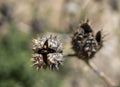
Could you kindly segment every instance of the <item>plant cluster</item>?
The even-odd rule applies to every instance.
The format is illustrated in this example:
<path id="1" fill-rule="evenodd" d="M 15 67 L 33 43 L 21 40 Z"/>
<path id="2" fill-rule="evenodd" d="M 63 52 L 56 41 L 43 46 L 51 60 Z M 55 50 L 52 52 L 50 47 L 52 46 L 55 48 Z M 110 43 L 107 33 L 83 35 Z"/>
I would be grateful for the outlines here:
<path id="1" fill-rule="evenodd" d="M 33 66 L 34 66 L 38 69 L 42 68 L 46 69 L 47 67 L 53 70 L 59 69 L 58 68 L 61 64 L 62 66 L 63 58 L 64 57 L 68 56 L 67 57 L 71 56 L 75 57 L 75 55 L 78 59 L 82 59 L 95 73 L 107 83 L 108 87 L 116 87 L 116 84 L 108 77 L 103 73 L 105 72 L 100 72 L 93 63 L 90 63 L 90 59 L 94 58 L 95 54 L 103 47 L 103 35 L 102 30 L 99 30 L 95 35 L 93 30 L 89 24 L 89 23 L 88 19 L 87 21 L 81 24 L 80 25 L 77 30 L 77 31 L 74 32 L 71 38 L 71 43 L 73 51 L 74 49 L 75 54 L 73 54 L 63 55 L 62 43 L 59 40 L 56 36 L 53 36 L 51 35 L 47 37 L 48 36 L 37 37 L 37 38 L 32 40 L 32 49 L 34 53 L 33 54 L 32 58 Z"/>

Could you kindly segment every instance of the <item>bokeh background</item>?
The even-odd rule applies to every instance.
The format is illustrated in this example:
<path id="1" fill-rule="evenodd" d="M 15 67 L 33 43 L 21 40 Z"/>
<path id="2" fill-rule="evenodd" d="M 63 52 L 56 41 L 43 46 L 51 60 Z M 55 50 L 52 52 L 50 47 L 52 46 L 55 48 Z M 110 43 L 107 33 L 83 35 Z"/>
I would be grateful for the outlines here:
<path id="1" fill-rule="evenodd" d="M 73 53 L 73 50 L 71 48 L 70 37 L 72 33 L 80 23 L 84 22 L 88 17 L 91 26 L 94 30 L 96 32 L 99 30 L 103 29 L 103 33 L 107 35 L 105 38 L 104 45 L 100 52 L 96 54 L 96 56 L 91 61 L 95 63 L 100 70 L 106 73 L 106 75 L 112 79 L 116 83 L 120 86 L 120 29 L 120 0 L 0 0 L 0 87 L 106 87 L 105 82 L 98 77 L 83 61 L 74 57 L 69 57 L 64 59 L 64 65 L 60 67 L 60 71 L 52 71 L 48 69 L 46 70 L 41 70 L 37 71 L 35 68 L 31 67 L 32 64 L 30 60 L 31 56 L 32 56 L 31 43 L 32 38 L 34 38 L 38 35 L 47 34 L 52 32 L 60 36 L 62 42 L 64 47 L 64 53 Z"/>

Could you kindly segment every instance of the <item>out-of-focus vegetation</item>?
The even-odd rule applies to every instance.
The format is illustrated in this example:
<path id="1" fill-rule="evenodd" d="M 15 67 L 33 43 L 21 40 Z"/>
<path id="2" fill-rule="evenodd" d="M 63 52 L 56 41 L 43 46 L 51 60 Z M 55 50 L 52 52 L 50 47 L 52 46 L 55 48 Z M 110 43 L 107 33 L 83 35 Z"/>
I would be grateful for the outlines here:
<path id="1" fill-rule="evenodd" d="M 80 60 L 76 58 L 66 58 L 63 66 L 61 66 L 59 71 L 41 70 L 38 71 L 32 67 L 31 68 L 32 63 L 31 63 L 30 59 L 32 55 L 31 44 L 30 44 L 33 37 L 36 37 L 37 34 L 41 35 L 47 32 L 53 32 L 59 34 L 61 37 L 61 42 L 63 42 L 64 49 L 63 49 L 65 54 L 72 52 L 70 44 L 70 39 L 69 37 L 74 30 L 75 30 L 79 23 L 83 22 L 87 18 L 89 19 L 92 27 L 96 32 L 102 28 L 104 33 L 109 33 L 108 37 L 105 40 L 104 47 L 91 61 L 95 62 L 99 69 L 103 71 L 111 78 L 117 83 L 120 84 L 120 57 L 119 52 L 120 48 L 119 44 L 120 40 L 119 36 L 120 36 L 119 32 L 120 26 L 120 0 L 19 0 L 21 1 L 15 0 L 0 0 L 0 87 L 106 87 L 103 81 L 102 81 Z"/>

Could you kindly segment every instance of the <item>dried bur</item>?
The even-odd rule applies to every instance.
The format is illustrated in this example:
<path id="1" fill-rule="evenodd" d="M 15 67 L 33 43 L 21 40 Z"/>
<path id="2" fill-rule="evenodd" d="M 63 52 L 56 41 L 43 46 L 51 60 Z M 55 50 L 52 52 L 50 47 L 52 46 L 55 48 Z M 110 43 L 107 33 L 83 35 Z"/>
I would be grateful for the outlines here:
<path id="1" fill-rule="evenodd" d="M 89 61 L 89 59 L 93 58 L 98 51 L 102 48 L 103 44 L 103 39 L 101 33 L 101 31 L 99 31 L 95 34 L 97 35 L 94 35 L 93 31 L 89 24 L 88 25 L 88 21 L 80 25 L 77 31 L 73 34 L 72 41 L 72 47 L 75 52 L 75 55 L 79 58 L 87 62 Z"/>
<path id="2" fill-rule="evenodd" d="M 108 87 L 117 87 L 115 83 L 108 77 L 104 74 L 104 72 L 99 71 L 99 70 L 94 63 L 90 62 L 89 60 L 93 58 L 98 51 L 103 47 L 103 43 L 104 35 L 103 35 L 101 30 L 99 31 L 95 34 L 94 34 L 93 30 L 89 24 L 88 23 L 88 19 L 86 22 L 80 25 L 77 31 L 73 34 L 72 40 L 71 44 L 72 42 L 72 48 L 75 52 L 75 54 L 71 55 L 70 54 L 67 56 L 77 56 L 78 58 L 83 60 L 95 73 L 107 83 Z"/>
<path id="3" fill-rule="evenodd" d="M 89 24 L 88 25 L 88 21 L 86 21 L 86 22 L 80 25 L 78 29 L 73 35 L 71 43 L 72 43 L 72 48 L 75 52 L 75 54 L 72 54 L 64 55 L 64 57 L 67 56 L 77 56 L 78 58 L 83 60 L 97 75 L 107 83 L 108 87 L 117 87 L 115 83 L 108 77 L 104 74 L 104 72 L 99 71 L 99 70 L 94 64 L 90 62 L 90 58 L 91 60 L 95 55 L 103 46 L 103 35 L 101 30 L 94 34 L 93 30 Z M 49 37 L 44 36 L 42 37 L 38 37 L 32 41 L 33 43 L 32 48 L 34 52 L 32 57 L 33 65 L 34 66 L 38 69 L 42 68 L 46 69 L 47 67 L 53 70 L 54 70 L 58 69 L 61 64 L 62 66 L 63 58 L 63 54 L 62 45 L 57 37 L 55 36 L 50 35 Z"/>
<path id="4" fill-rule="evenodd" d="M 58 38 L 55 36 L 51 35 L 48 37 L 44 36 L 40 37 L 36 37 L 38 38 L 32 40 L 32 48 L 34 52 L 32 58 L 33 63 L 34 63 L 33 65 L 38 69 L 42 68 L 46 69 L 47 67 L 53 70 L 59 69 L 59 66 L 62 65 L 63 59 L 63 54 L 62 45 Z"/>

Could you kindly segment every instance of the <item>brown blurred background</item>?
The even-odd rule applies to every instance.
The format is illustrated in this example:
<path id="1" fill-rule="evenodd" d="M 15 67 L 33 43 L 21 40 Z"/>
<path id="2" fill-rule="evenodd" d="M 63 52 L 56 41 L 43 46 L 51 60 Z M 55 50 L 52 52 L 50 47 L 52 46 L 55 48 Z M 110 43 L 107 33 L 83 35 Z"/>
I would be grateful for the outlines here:
<path id="1" fill-rule="evenodd" d="M 56 72 L 48 70 L 42 70 L 38 71 L 35 69 L 30 67 L 31 63 L 30 58 L 32 54 L 30 47 L 31 39 L 35 37 L 39 34 L 39 35 L 49 33 L 54 33 L 60 36 L 61 40 L 63 43 L 64 53 L 73 53 L 73 50 L 71 49 L 70 38 L 71 34 L 76 28 L 79 24 L 83 22 L 87 19 L 89 19 L 91 27 L 94 29 L 95 33 L 99 30 L 103 29 L 103 33 L 108 34 L 105 38 L 104 45 L 102 49 L 96 55 L 91 61 L 95 63 L 100 70 L 106 73 L 106 75 L 112 79 L 116 83 L 120 86 L 120 53 L 119 55 L 120 47 L 120 9 L 120 0 L 0 0 L 0 87 L 57 87 L 106 87 L 106 84 L 82 61 L 76 58 L 65 58 L 64 66 L 61 66 L 60 70 Z"/>

